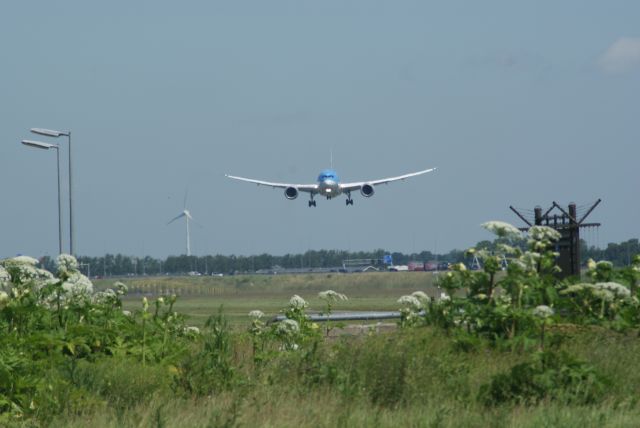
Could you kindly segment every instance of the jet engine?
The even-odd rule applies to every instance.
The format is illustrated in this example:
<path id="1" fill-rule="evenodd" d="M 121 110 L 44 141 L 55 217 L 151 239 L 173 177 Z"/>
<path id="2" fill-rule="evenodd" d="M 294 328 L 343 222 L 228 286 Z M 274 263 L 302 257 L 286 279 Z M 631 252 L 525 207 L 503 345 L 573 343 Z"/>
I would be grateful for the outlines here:
<path id="1" fill-rule="evenodd" d="M 287 187 L 284 192 L 285 197 L 290 200 L 296 199 L 298 196 L 298 190 L 294 187 Z"/>
<path id="2" fill-rule="evenodd" d="M 363 184 L 360 190 L 361 195 L 365 197 L 371 197 L 375 193 L 374 188 L 371 184 Z"/>

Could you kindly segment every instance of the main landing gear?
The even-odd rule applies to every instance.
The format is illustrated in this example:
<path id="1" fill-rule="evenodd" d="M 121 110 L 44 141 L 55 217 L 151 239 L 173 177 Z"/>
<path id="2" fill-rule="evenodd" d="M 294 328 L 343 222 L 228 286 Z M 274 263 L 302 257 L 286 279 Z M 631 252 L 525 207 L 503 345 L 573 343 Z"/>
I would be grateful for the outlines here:
<path id="1" fill-rule="evenodd" d="M 351 205 L 353 205 L 353 200 L 350 195 L 350 192 L 345 193 L 347 194 L 347 198 L 345 202 L 346 202 L 346 206 Z"/>
<path id="2" fill-rule="evenodd" d="M 308 207 L 312 207 L 310 206 L 316 207 L 316 201 L 313 200 L 313 194 L 311 194 L 310 199 L 308 202 Z"/>

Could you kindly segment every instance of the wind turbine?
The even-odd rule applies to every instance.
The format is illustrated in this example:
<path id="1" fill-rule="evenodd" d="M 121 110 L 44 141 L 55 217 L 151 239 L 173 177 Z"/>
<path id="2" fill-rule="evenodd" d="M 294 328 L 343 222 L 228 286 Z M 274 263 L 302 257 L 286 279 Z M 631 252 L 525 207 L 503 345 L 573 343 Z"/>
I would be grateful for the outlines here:
<path id="1" fill-rule="evenodd" d="M 183 217 L 185 218 L 186 226 L 186 252 L 187 256 L 191 256 L 190 241 L 190 227 L 189 222 L 193 219 L 189 211 L 186 207 L 187 196 L 187 192 L 185 192 L 184 203 L 184 208 L 182 212 L 177 216 L 170 220 L 167 224 L 168 225 L 177 220 Z"/>

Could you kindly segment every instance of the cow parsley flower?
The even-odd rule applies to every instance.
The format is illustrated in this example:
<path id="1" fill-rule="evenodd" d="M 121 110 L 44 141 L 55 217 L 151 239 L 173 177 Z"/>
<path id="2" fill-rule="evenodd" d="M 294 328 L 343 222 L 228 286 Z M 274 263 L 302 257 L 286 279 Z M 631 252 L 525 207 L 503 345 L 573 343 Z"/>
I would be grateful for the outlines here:
<path id="1" fill-rule="evenodd" d="M 441 292 L 440 298 L 439 300 L 443 302 L 446 301 L 450 301 L 451 299 L 451 298 L 447 293 L 443 292 Z"/>
<path id="2" fill-rule="evenodd" d="M 200 330 L 198 327 L 194 326 L 188 326 L 184 328 L 184 332 L 185 334 L 198 335 L 200 334 Z"/>
<path id="3" fill-rule="evenodd" d="M 3 309 L 8 303 L 10 299 L 9 300 L 9 295 L 5 292 L 4 291 L 0 291 L 0 309 Z"/>
<path id="4" fill-rule="evenodd" d="M 344 301 L 348 300 L 347 296 L 344 294 L 336 292 L 332 290 L 328 290 L 317 293 L 319 298 L 328 302 L 334 302 L 339 300 L 343 300 Z"/>
<path id="5" fill-rule="evenodd" d="M 613 263 L 609 261 L 603 260 L 596 262 L 596 269 L 607 270 L 612 270 L 613 268 Z"/>
<path id="6" fill-rule="evenodd" d="M 416 298 L 423 303 L 423 304 L 428 303 L 432 300 L 431 299 L 425 292 L 421 291 L 415 291 L 410 295 Z"/>
<path id="7" fill-rule="evenodd" d="M 73 272 L 66 281 L 62 283 L 62 287 L 65 292 L 74 297 L 85 296 L 89 295 L 93 293 L 93 286 L 90 280 L 84 275 L 78 272 Z"/>
<path id="8" fill-rule="evenodd" d="M 554 310 L 548 306 L 546 305 L 540 305 L 533 309 L 533 315 L 540 318 L 546 318 L 550 317 L 554 315 Z"/>
<path id="9" fill-rule="evenodd" d="M 538 264 L 541 258 L 540 253 L 529 251 L 527 251 L 517 259 L 513 261 L 516 265 L 520 267 L 523 271 L 528 272 L 536 272 Z"/>
<path id="10" fill-rule="evenodd" d="M 114 303 L 118 300 L 117 295 L 112 289 L 106 289 L 106 290 L 95 293 L 92 297 L 93 302 L 97 304 L 103 304 Z"/>
<path id="11" fill-rule="evenodd" d="M 59 274 L 65 274 L 70 273 L 77 272 L 79 266 L 77 260 L 74 256 L 67 254 L 60 254 L 56 260 L 57 270 Z"/>
<path id="12" fill-rule="evenodd" d="M 610 302 L 614 301 L 615 297 L 615 294 L 611 291 L 607 289 L 603 288 L 599 288 L 593 287 L 591 290 L 593 296 L 605 301 Z"/>
<path id="13" fill-rule="evenodd" d="M 125 295 L 128 291 L 128 286 L 123 283 L 119 281 L 118 281 L 114 283 L 114 287 L 116 288 L 116 293 L 119 295 Z"/>
<path id="14" fill-rule="evenodd" d="M 594 288 L 597 288 L 610 291 L 617 297 L 621 298 L 625 298 L 630 297 L 631 293 L 628 288 L 618 283 L 612 282 L 605 282 L 599 283 L 594 284 Z"/>
<path id="15" fill-rule="evenodd" d="M 10 286 L 11 282 L 11 277 L 9 273 L 4 267 L 0 266 L 0 289 L 7 288 Z"/>
<path id="16" fill-rule="evenodd" d="M 512 225 L 508 223 L 500 221 L 490 221 L 482 224 L 482 227 L 500 237 L 520 237 L 521 233 L 519 229 Z"/>
<path id="17" fill-rule="evenodd" d="M 300 331 L 300 327 L 297 321 L 289 319 L 282 320 L 277 326 L 277 330 L 278 334 L 285 336 L 290 336 L 296 334 Z"/>
<path id="18" fill-rule="evenodd" d="M 297 295 L 293 295 L 290 300 L 289 303 L 290 306 L 295 309 L 302 309 L 307 308 L 308 304 L 304 299 Z"/>
<path id="19" fill-rule="evenodd" d="M 131 317 L 132 315 L 131 311 L 127 310 L 122 310 L 122 314 L 127 317 Z"/>
<path id="20" fill-rule="evenodd" d="M 561 234 L 553 228 L 546 226 L 532 226 L 528 231 L 530 238 L 537 241 L 557 241 L 561 238 Z"/>
<path id="21" fill-rule="evenodd" d="M 8 259 L 6 262 L 9 264 L 19 264 L 26 265 L 35 266 L 40 263 L 39 262 L 38 260 L 32 257 L 26 256 L 19 256 Z"/>
<path id="22" fill-rule="evenodd" d="M 560 292 L 560 294 L 564 295 L 569 294 L 578 293 L 591 288 L 592 284 L 584 283 L 577 283 L 579 284 L 574 284 L 569 286 Z"/>
<path id="23" fill-rule="evenodd" d="M 421 309 L 423 306 L 419 299 L 416 297 L 412 295 L 402 295 L 397 301 L 397 302 L 406 307 L 413 308 L 411 309 L 417 310 Z"/>
<path id="24" fill-rule="evenodd" d="M 32 265 L 27 263 L 21 263 L 9 266 L 8 266 L 11 271 L 13 275 L 13 282 L 18 285 L 25 284 L 29 283 L 36 280 L 40 277 L 39 270 Z"/>
<path id="25" fill-rule="evenodd" d="M 265 314 L 262 311 L 258 310 L 251 310 L 248 315 L 255 320 L 261 319 Z"/>
<path id="26" fill-rule="evenodd" d="M 502 243 L 498 243 L 496 248 L 499 254 L 511 255 L 520 256 L 522 252 L 520 248 L 511 246 L 511 245 L 506 244 Z"/>

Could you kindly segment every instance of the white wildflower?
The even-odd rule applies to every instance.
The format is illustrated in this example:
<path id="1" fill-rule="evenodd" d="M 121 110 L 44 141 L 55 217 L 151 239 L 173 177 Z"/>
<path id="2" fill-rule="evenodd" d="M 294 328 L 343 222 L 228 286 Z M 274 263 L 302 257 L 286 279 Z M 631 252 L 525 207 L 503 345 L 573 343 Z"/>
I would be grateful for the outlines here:
<path id="1" fill-rule="evenodd" d="M 39 262 L 38 260 L 32 257 L 26 256 L 17 256 L 6 260 L 6 263 L 9 264 L 15 265 L 19 264 L 26 265 L 35 266 L 40 263 Z"/>
<path id="2" fill-rule="evenodd" d="M 79 266 L 77 260 L 74 256 L 67 254 L 61 254 L 56 258 L 57 271 L 59 275 L 66 274 L 71 274 L 77 272 Z"/>
<path id="3" fill-rule="evenodd" d="M 84 275 L 78 272 L 73 272 L 66 281 L 62 283 L 62 287 L 64 291 L 72 296 L 76 296 L 89 295 L 93 293 L 93 286 L 90 280 Z"/>
<path id="4" fill-rule="evenodd" d="M 561 238 L 561 234 L 553 228 L 546 226 L 532 226 L 528 231 L 530 238 L 536 241 L 556 241 Z"/>
<path id="5" fill-rule="evenodd" d="M 603 288 L 597 288 L 593 287 L 591 290 L 593 296 L 605 301 L 612 302 L 615 298 L 615 294 L 611 291 L 607 289 Z"/>
<path id="6" fill-rule="evenodd" d="M 612 270 L 613 268 L 613 263 L 609 261 L 603 261 L 605 260 L 601 261 L 598 261 L 596 264 L 596 270 Z"/>
<path id="7" fill-rule="evenodd" d="M 567 294 L 578 293 L 584 291 L 585 289 L 589 289 L 592 288 L 592 284 L 584 283 L 580 283 L 578 284 L 574 284 L 569 286 L 560 292 L 560 294 L 566 295 Z"/>
<path id="8" fill-rule="evenodd" d="M 111 289 L 107 289 L 96 293 L 92 296 L 92 301 L 97 304 L 102 304 L 115 303 L 117 300 L 117 294 Z"/>
<path id="9" fill-rule="evenodd" d="M 508 255 L 514 254 L 514 255 L 518 256 L 522 253 L 521 252 L 520 248 L 514 247 L 513 246 L 502 243 L 498 243 L 497 247 L 497 251 L 500 253 Z"/>
<path id="10" fill-rule="evenodd" d="M 500 221 L 490 221 L 482 224 L 482 227 L 500 237 L 520 237 L 521 233 L 519 229 L 512 225 L 508 223 Z"/>
<path id="11" fill-rule="evenodd" d="M 602 283 L 598 283 L 594 284 L 594 287 L 610 291 L 618 297 L 623 298 L 630 297 L 631 293 L 628 288 L 618 283 L 612 282 L 606 282 Z"/>
<path id="12" fill-rule="evenodd" d="M 295 309 L 302 309 L 307 308 L 308 304 L 304 299 L 297 295 L 293 295 L 290 300 L 289 303 L 290 306 Z"/>
<path id="13" fill-rule="evenodd" d="M 258 310 L 251 310 L 248 315 L 255 320 L 257 320 L 261 318 L 265 315 L 262 311 Z"/>
<path id="14" fill-rule="evenodd" d="M 116 293 L 119 295 L 123 295 L 127 293 L 128 291 L 128 286 L 123 283 L 119 281 L 118 281 L 114 283 L 114 285 L 116 289 Z"/>
<path id="15" fill-rule="evenodd" d="M 548 306 L 546 305 L 540 305 L 533 309 L 533 315 L 540 318 L 546 318 L 550 317 L 554 315 L 554 310 Z"/>
<path id="16" fill-rule="evenodd" d="M 35 268 L 35 272 L 37 276 L 38 279 L 45 281 L 57 280 L 55 276 L 50 272 L 44 269 Z"/>
<path id="17" fill-rule="evenodd" d="M 5 292 L 4 291 L 0 291 L 0 309 L 3 309 L 8 303 L 10 299 L 9 300 L 9 295 Z"/>
<path id="18" fill-rule="evenodd" d="M 339 300 L 343 300 L 344 301 L 348 300 L 347 296 L 344 294 L 336 292 L 332 290 L 328 290 L 317 293 L 319 298 L 328 302 L 334 302 Z"/>
<path id="19" fill-rule="evenodd" d="M 7 288 L 10 286 L 11 281 L 11 277 L 9 273 L 4 267 L 0 266 L 0 289 Z"/>
<path id="20" fill-rule="evenodd" d="M 188 326 L 184 328 L 184 332 L 187 334 L 195 335 L 199 335 L 200 334 L 200 330 L 198 327 L 192 326 Z"/>
<path id="21" fill-rule="evenodd" d="M 595 270 L 596 268 L 596 263 L 593 259 L 589 258 L 587 262 L 587 266 L 588 270 Z"/>
<path id="22" fill-rule="evenodd" d="M 447 293 L 443 292 L 441 292 L 440 299 L 438 300 L 443 301 L 450 301 L 451 299 L 451 298 Z"/>
<path id="23" fill-rule="evenodd" d="M 630 290 L 626 287 L 620 284 L 613 282 L 603 282 L 594 284 L 586 283 L 575 284 L 568 287 L 560 292 L 562 294 L 571 294 L 586 291 L 590 292 L 593 296 L 610 302 L 616 298 L 627 298 L 631 296 Z"/>
<path id="24" fill-rule="evenodd" d="M 279 323 L 278 323 L 277 327 L 277 331 L 279 334 L 287 336 L 295 334 L 300 331 L 300 327 L 297 321 L 289 319 L 285 319 Z"/>
<path id="25" fill-rule="evenodd" d="M 132 315 L 132 313 L 128 310 L 124 310 L 123 309 L 122 314 L 127 317 L 131 317 Z"/>
<path id="26" fill-rule="evenodd" d="M 488 299 L 488 297 L 487 295 L 483 293 L 480 293 L 474 296 L 474 298 L 478 300 L 484 300 Z"/>
<path id="27" fill-rule="evenodd" d="M 165 303 L 165 301 L 163 297 L 162 296 L 157 298 L 157 304 L 161 305 Z"/>
<path id="28" fill-rule="evenodd" d="M 419 299 L 414 296 L 410 295 L 404 295 L 399 298 L 397 302 L 406 307 L 409 307 L 413 309 L 417 310 L 421 309 L 423 305 L 422 304 Z"/>
<path id="29" fill-rule="evenodd" d="M 36 280 L 40 277 L 39 269 L 35 268 L 33 265 L 24 263 L 25 264 L 16 264 L 11 266 L 10 269 L 13 274 L 13 282 L 16 284 L 26 284 Z"/>
<path id="30" fill-rule="evenodd" d="M 533 272 L 537 271 L 537 267 L 541 257 L 540 253 L 528 251 L 526 251 L 522 256 L 518 258 L 518 265 L 522 267 L 524 271 L 529 272 Z"/>
<path id="31" fill-rule="evenodd" d="M 415 297 L 420 300 L 424 305 L 424 303 L 428 303 L 432 300 L 431 299 L 425 292 L 421 291 L 416 291 L 411 294 L 414 298 Z"/>

